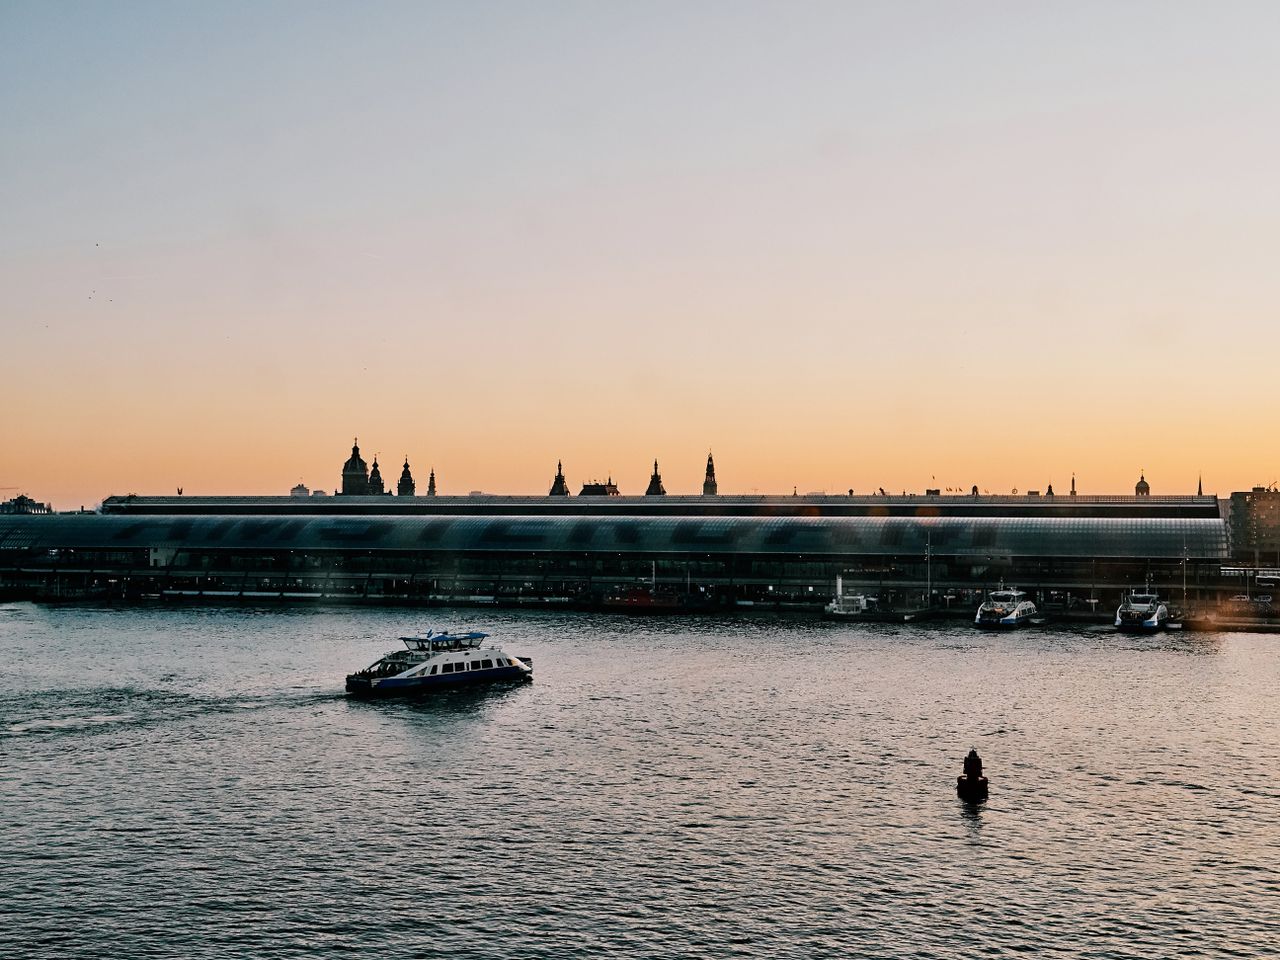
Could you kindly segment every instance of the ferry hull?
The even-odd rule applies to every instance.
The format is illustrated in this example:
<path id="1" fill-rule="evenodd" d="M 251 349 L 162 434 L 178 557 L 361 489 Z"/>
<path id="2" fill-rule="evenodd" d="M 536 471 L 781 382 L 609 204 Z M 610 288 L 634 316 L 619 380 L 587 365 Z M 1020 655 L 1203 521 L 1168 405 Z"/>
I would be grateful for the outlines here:
<path id="1" fill-rule="evenodd" d="M 452 689 L 494 685 L 508 685 L 531 682 L 533 677 L 532 671 L 515 666 L 485 670 L 421 677 L 372 679 L 367 677 L 348 676 L 346 680 L 346 692 L 353 697 L 370 699 L 383 698 L 428 696 Z"/>
<path id="2" fill-rule="evenodd" d="M 1030 625 L 1031 619 L 1026 617 L 1018 619 L 1009 618 L 993 619 L 979 619 L 975 621 L 975 625 L 980 629 L 1003 630 L 1015 629 Z"/>
<path id="3" fill-rule="evenodd" d="M 1155 621 L 1145 620 L 1143 621 L 1118 621 L 1115 625 L 1116 629 L 1121 632 L 1132 633 L 1153 633 L 1161 631 L 1165 629 L 1167 625 L 1167 621 L 1163 620 Z"/>

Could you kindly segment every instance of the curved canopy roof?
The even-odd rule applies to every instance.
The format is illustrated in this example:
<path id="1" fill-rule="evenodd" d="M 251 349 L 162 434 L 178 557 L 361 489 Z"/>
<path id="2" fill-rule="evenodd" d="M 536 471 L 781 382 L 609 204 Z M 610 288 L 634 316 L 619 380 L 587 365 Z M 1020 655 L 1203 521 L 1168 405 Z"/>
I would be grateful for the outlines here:
<path id="1" fill-rule="evenodd" d="M 934 556 L 1023 556 L 1152 559 L 1163 558 L 1226 559 L 1229 554 L 1226 524 L 1221 519 L 1055 517 L 1017 518 L 794 517 L 406 516 L 111 516 L 81 515 L 0 518 L 0 551 L 36 549 L 128 550 L 145 548 L 269 552 L 273 551 L 548 552 L 711 555 L 742 554 L 802 556 L 923 555 L 928 545 Z"/>

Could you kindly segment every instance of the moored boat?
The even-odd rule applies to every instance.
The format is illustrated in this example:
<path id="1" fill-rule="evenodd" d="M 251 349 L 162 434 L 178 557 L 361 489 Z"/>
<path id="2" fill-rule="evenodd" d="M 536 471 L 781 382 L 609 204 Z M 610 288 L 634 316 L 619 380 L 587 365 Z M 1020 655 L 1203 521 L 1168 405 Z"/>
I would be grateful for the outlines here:
<path id="1" fill-rule="evenodd" d="M 878 597 L 860 593 L 845 593 L 842 575 L 836 577 L 836 589 L 832 602 L 825 605 L 823 609 L 823 616 L 828 619 L 873 622 L 903 623 L 919 619 L 927 619 L 929 612 L 926 608 L 912 609 L 891 609 L 882 607 Z"/>
<path id="2" fill-rule="evenodd" d="M 1008 628 L 1029 625 L 1037 614 L 1037 609 L 1034 603 L 1028 599 L 1026 593 L 1015 588 L 1009 589 L 1002 588 L 990 593 L 988 597 L 979 607 L 974 621 L 977 626 L 987 628 Z"/>
<path id="3" fill-rule="evenodd" d="M 1115 621 L 1116 629 L 1128 632 L 1155 632 L 1166 628 L 1170 618 L 1167 606 L 1154 591 L 1148 589 L 1141 591 L 1131 591 L 1125 598 L 1117 610 Z"/>
<path id="4" fill-rule="evenodd" d="M 508 656 L 497 644 L 484 644 L 488 634 L 473 631 L 459 634 L 429 632 L 425 635 L 400 638 L 406 649 L 391 651 L 369 667 L 346 676 L 346 691 L 353 696 L 377 697 L 421 695 L 456 687 L 531 681 L 533 672 L 532 658 Z"/>

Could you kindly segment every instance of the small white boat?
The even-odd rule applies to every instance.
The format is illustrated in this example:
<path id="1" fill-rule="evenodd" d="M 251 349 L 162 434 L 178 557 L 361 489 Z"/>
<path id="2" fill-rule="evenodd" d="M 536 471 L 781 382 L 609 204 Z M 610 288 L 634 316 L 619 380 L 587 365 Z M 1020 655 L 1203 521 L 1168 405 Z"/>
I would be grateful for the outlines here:
<path id="1" fill-rule="evenodd" d="M 843 577 L 838 575 L 836 579 L 836 591 L 832 602 L 824 606 L 823 614 L 825 618 L 841 620 L 858 620 L 878 622 L 905 622 L 918 618 L 923 619 L 927 611 L 891 610 L 882 608 L 878 597 L 861 593 L 844 593 Z"/>
<path id="2" fill-rule="evenodd" d="M 1158 597 L 1156 593 L 1147 589 L 1142 591 L 1132 591 L 1123 601 L 1117 610 L 1115 621 L 1116 629 L 1129 632 L 1155 632 L 1166 628 L 1170 618 L 1167 606 Z"/>
<path id="3" fill-rule="evenodd" d="M 392 651 L 367 668 L 346 676 L 346 691 L 353 696 L 373 697 L 422 695 L 448 688 L 485 684 L 526 682 L 533 678 L 532 659 L 509 656 L 496 644 L 481 644 L 489 635 L 479 632 L 434 634 L 429 631 L 426 635 L 400 638 L 406 649 Z"/>
<path id="4" fill-rule="evenodd" d="M 977 626 L 985 628 L 1009 628 L 1029 625 L 1037 615 L 1037 609 L 1034 603 L 1028 599 L 1026 593 L 1015 588 L 1008 589 L 1002 588 L 990 593 L 988 597 L 979 607 L 974 621 Z"/>

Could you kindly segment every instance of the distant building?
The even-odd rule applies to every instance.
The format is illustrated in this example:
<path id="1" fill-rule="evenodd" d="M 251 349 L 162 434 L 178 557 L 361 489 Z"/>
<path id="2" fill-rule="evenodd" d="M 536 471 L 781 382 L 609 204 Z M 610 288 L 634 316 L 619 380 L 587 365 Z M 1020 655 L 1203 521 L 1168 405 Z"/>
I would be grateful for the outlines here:
<path id="1" fill-rule="evenodd" d="M 710 451 L 707 458 L 706 471 L 702 491 L 704 496 L 714 496 L 718 495 L 718 486 L 715 474 L 714 462 Z"/>
<path id="2" fill-rule="evenodd" d="M 1150 485 L 1145 479 L 1144 472 L 1140 474 L 1140 479 L 1135 486 L 1135 496 L 1144 497 L 1150 496 Z"/>
<path id="3" fill-rule="evenodd" d="M 617 486 L 615 485 L 610 476 L 605 483 L 594 482 L 584 483 L 578 496 L 620 496 L 620 492 Z"/>
<path id="4" fill-rule="evenodd" d="M 645 493 L 646 496 L 662 496 L 666 494 L 659 471 L 657 461 L 655 458 L 653 473 Z"/>
<path id="5" fill-rule="evenodd" d="M 415 495 L 415 483 L 412 476 L 408 460 L 406 456 L 401 475 L 397 485 L 397 495 L 403 497 L 410 497 Z"/>
<path id="6" fill-rule="evenodd" d="M 360 496 L 367 495 L 369 491 L 369 476 L 366 464 L 359 454 L 358 438 L 353 444 L 351 456 L 342 467 L 342 482 L 341 495 L 347 495 Z"/>
<path id="7" fill-rule="evenodd" d="M 565 478 L 563 474 L 562 462 L 558 461 L 556 474 L 548 496 L 569 496 L 570 492 Z"/>
<path id="8" fill-rule="evenodd" d="M 13 498 L 0 504 L 0 514 L 11 515 L 40 515 L 53 513 L 52 505 L 38 502 L 24 494 Z"/>
<path id="9" fill-rule="evenodd" d="M 310 490 L 303 484 L 300 482 L 290 489 L 290 497 L 301 498 L 305 498 L 310 496 Z"/>
<path id="10" fill-rule="evenodd" d="M 430 472 L 428 486 L 426 496 L 431 497 L 435 497 L 437 494 L 436 478 L 433 467 Z"/>
<path id="11" fill-rule="evenodd" d="M 1229 514 L 1232 549 L 1236 557 L 1256 564 L 1273 563 L 1280 567 L 1280 489 L 1257 486 L 1246 492 L 1231 493 Z"/>
<path id="12" fill-rule="evenodd" d="M 373 495 L 382 495 L 386 493 L 383 479 L 382 479 L 376 455 L 369 474 L 368 483 L 368 494 Z"/>

